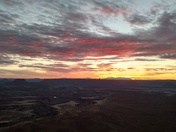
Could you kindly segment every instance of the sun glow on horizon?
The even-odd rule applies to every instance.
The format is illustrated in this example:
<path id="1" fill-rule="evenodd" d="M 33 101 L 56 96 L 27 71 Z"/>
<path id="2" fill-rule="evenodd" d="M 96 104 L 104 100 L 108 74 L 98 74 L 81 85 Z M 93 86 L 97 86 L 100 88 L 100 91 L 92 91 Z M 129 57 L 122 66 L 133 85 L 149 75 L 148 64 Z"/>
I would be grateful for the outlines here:
<path id="1" fill-rule="evenodd" d="M 54 0 L 50 2 L 47 0 L 37 1 L 31 0 L 31 3 L 23 0 L 16 1 L 14 0 L 6 1 L 4 0 L 0 2 L 0 52 L 0 78 L 18 78 L 22 77 L 27 78 L 123 78 L 130 78 L 134 80 L 171 79 L 175 80 L 176 66 L 176 32 L 176 14 L 175 10 L 176 4 L 174 0 L 156 0 L 155 2 L 151 0 L 146 1 L 142 0 L 125 1 L 103 0 L 91 0 L 81 1 L 77 0 L 67 1 L 62 1 Z"/>

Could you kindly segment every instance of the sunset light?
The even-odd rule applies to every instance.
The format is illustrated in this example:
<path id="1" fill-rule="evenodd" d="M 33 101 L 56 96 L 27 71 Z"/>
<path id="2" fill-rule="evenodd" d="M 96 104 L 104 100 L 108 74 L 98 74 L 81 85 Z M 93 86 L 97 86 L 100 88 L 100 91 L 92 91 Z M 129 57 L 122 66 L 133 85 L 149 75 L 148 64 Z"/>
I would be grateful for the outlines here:
<path id="1" fill-rule="evenodd" d="M 110 78 L 140 80 L 163 80 L 168 79 L 175 80 L 176 66 L 176 9 L 176 0 L 147 0 L 87 0 L 31 0 L 0 0 L 0 78 L 98 78 Z"/>

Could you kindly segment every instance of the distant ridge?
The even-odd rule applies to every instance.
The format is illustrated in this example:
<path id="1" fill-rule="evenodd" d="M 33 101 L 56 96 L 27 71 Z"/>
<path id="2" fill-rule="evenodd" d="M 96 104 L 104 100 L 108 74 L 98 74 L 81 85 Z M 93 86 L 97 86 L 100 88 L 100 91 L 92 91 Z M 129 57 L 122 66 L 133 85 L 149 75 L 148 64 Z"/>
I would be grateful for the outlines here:
<path id="1" fill-rule="evenodd" d="M 9 82 L 9 79 L 1 79 L 0 82 L 0 84 L 3 84 Z"/>
<path id="2" fill-rule="evenodd" d="M 25 85 L 29 83 L 24 79 L 16 79 L 11 82 L 6 82 L 10 85 Z"/>
<path id="3" fill-rule="evenodd" d="M 104 78 L 107 80 L 133 80 L 131 78 L 121 77 L 116 77 L 118 78 L 114 77 L 110 77 L 108 78 Z"/>

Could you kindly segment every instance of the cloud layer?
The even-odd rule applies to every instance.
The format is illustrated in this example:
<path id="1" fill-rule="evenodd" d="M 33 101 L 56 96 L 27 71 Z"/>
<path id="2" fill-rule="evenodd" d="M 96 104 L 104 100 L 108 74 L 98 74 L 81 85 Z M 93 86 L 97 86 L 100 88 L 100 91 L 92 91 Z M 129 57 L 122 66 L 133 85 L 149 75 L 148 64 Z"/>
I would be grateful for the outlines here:
<path id="1" fill-rule="evenodd" d="M 48 71 L 70 72 L 77 71 L 97 71 L 100 66 L 108 60 L 112 62 L 115 60 L 119 62 L 128 59 L 136 61 L 144 61 L 171 60 L 176 60 L 176 12 L 173 7 L 175 7 L 176 3 L 172 2 L 168 3 L 153 3 L 144 11 L 134 8 L 137 4 L 138 0 L 134 2 L 130 1 L 126 2 L 120 0 L 116 1 L 108 0 L 101 0 L 103 1 L 93 0 L 84 1 L 76 0 L 75 1 L 63 0 L 59 1 L 55 0 L 48 1 L 48 0 L 37 1 L 31 0 L 27 1 L 23 0 L 9 0 L 11 1 L 2 0 L 0 3 L 0 65 L 15 65 L 19 67 L 34 68 L 39 68 Z M 24 59 L 25 57 L 29 57 L 33 59 L 37 58 L 53 62 L 49 64 L 35 65 L 31 60 L 31 63 L 27 63 Z M 123 28 L 126 30 L 124 23 L 131 28 L 131 32 L 122 33 L 118 29 Z M 13 56 L 19 56 L 19 59 L 14 59 Z M 147 57 L 152 57 L 155 59 L 147 59 Z M 115 62 L 111 65 L 117 64 Z"/>

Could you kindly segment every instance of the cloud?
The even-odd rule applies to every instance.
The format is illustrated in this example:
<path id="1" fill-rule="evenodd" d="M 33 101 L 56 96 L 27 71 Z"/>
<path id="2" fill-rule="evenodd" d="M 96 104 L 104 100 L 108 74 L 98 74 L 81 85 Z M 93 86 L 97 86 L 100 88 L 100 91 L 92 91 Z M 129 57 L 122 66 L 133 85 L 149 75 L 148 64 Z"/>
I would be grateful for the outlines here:
<path id="1" fill-rule="evenodd" d="M 92 11 L 94 11 L 110 15 L 113 14 L 111 15 L 116 15 L 123 14 L 131 11 L 129 9 L 122 1 L 118 0 L 117 1 L 107 0 L 100 1 L 96 0 L 93 0 L 93 3 L 95 7 L 93 8 L 94 10 Z"/>
<path id="2" fill-rule="evenodd" d="M 24 67 L 29 68 L 36 68 L 51 71 L 65 72 L 78 71 L 97 71 L 105 66 L 107 71 L 118 71 L 122 72 L 128 69 L 113 68 L 111 62 L 109 65 L 109 60 L 119 60 L 122 58 L 128 58 L 136 56 L 139 57 L 134 61 L 157 61 L 157 59 L 148 59 L 147 57 L 153 56 L 160 59 L 175 59 L 176 45 L 176 12 L 172 9 L 165 11 L 161 5 L 156 8 L 152 8 L 145 12 L 137 12 L 134 8 L 134 10 L 127 4 L 125 4 L 121 1 L 104 0 L 100 1 L 96 0 L 82 1 L 77 0 L 73 1 L 66 1 L 50 0 L 36 1 L 32 0 L 28 1 L 18 0 L 20 1 L 10 0 L 8 1 L 2 0 L 0 4 L 3 5 L 0 11 L 0 53 L 2 54 L 0 57 L 0 63 L 4 65 L 15 64 L 22 68 Z M 55 61 L 57 64 L 38 64 L 32 65 L 26 64 L 22 64 L 10 57 L 10 56 L 19 55 L 22 59 L 23 57 L 40 58 Z M 129 25 L 136 27 L 131 34 L 126 34 L 118 32 L 119 31 L 114 29 L 119 26 L 116 22 L 121 19 L 122 16 L 122 20 Z M 84 61 L 96 61 L 98 60 L 103 64 L 96 63 L 98 68 L 91 67 L 91 63 L 85 64 Z M 115 24 L 110 22 L 115 20 Z M 103 60 L 108 60 L 107 62 L 103 62 Z M 139 27 L 144 25 L 144 28 Z M 73 63 L 73 65 L 68 63 L 68 62 Z M 149 27 L 145 28 L 147 24 Z"/>
<path id="3" fill-rule="evenodd" d="M 152 19 L 150 17 L 142 15 L 137 14 L 133 14 L 129 16 L 125 15 L 124 16 L 125 18 L 130 24 L 135 25 L 143 25 L 151 23 Z"/>
<path id="4" fill-rule="evenodd" d="M 175 34 L 176 30 L 175 32 L 176 26 L 176 12 L 169 12 L 171 13 L 164 12 L 158 19 L 159 26 L 155 28 L 154 35 L 157 37 L 164 37 L 162 38 L 168 41 L 173 41 L 173 40 L 176 35 Z"/>
<path id="5" fill-rule="evenodd" d="M 79 30 L 72 25 L 71 28 L 65 27 L 59 28 L 61 27 L 56 25 L 50 26 L 36 24 L 30 25 L 25 24 L 21 25 L 24 30 L 24 32 L 13 30 L 1 30 L 0 38 L 1 42 L 1 52 L 8 52 L 12 54 L 15 54 L 31 56 L 38 56 L 42 57 L 46 55 L 43 54 L 48 52 L 49 56 L 53 56 L 57 55 L 69 57 L 78 57 L 83 56 L 85 57 L 90 55 L 97 56 L 113 55 L 122 56 L 129 56 L 134 54 L 138 56 L 149 55 L 155 55 L 157 56 L 169 52 L 175 52 L 175 44 L 168 43 L 170 42 L 168 41 L 166 45 L 164 42 L 165 41 L 169 40 L 174 41 L 170 36 L 161 42 L 160 38 L 157 37 L 163 26 L 163 22 L 159 22 L 161 23 L 154 31 L 150 31 L 150 35 L 148 35 L 148 31 L 144 32 L 145 37 L 141 37 L 141 35 L 130 35 L 114 34 L 109 37 L 93 36 L 94 35 L 89 33 Z M 152 35 L 154 37 L 149 37 Z"/>
<path id="6" fill-rule="evenodd" d="M 128 70 L 133 70 L 137 69 L 133 67 L 129 67 L 129 68 L 126 69 Z"/>
<path id="7" fill-rule="evenodd" d="M 145 68 L 146 71 L 161 71 L 159 72 L 164 71 L 172 71 L 176 69 L 174 68 Z"/>
<path id="8" fill-rule="evenodd" d="M 9 14 L 1 10 L 0 11 L 0 24 L 4 25 L 4 26 L 9 24 L 15 22 L 15 19 L 19 17 L 17 14 Z"/>
<path id="9" fill-rule="evenodd" d="M 96 65 L 100 68 L 111 68 L 113 63 L 102 63 L 100 64 Z"/>
<path id="10" fill-rule="evenodd" d="M 159 61 L 159 59 L 154 59 L 142 58 L 136 58 L 135 61 Z"/>
<path id="11" fill-rule="evenodd" d="M 172 59 L 176 59 L 176 53 L 175 52 L 173 53 L 168 53 L 162 54 L 161 53 L 160 58 Z"/>
<path id="12" fill-rule="evenodd" d="M 29 33 L 30 34 L 25 34 L 21 33 L 21 35 L 18 31 L 12 30 L 0 30 L 0 52 L 6 54 L 15 54 L 34 57 L 37 56 L 43 56 L 41 55 L 45 52 L 44 45 L 42 45 L 43 40 L 40 38 L 34 35 Z"/>
<path id="13" fill-rule="evenodd" d="M 174 11 L 168 13 L 167 12 L 163 12 L 157 19 L 156 24 L 157 22 L 157 26 L 153 27 L 154 28 L 150 30 L 138 31 L 135 33 L 138 34 L 138 37 L 143 38 L 147 40 L 151 39 L 152 41 L 149 43 L 145 42 L 144 41 L 142 45 L 136 48 L 136 56 L 157 56 L 161 58 L 166 58 L 175 59 L 174 54 L 176 51 L 176 43 L 175 39 L 176 35 L 176 12 Z"/>
<path id="14" fill-rule="evenodd" d="M 164 72 L 166 71 L 155 71 L 157 72 L 153 71 L 152 72 L 148 72 L 144 75 L 147 76 L 152 76 L 165 75 L 169 74 L 172 75 L 170 74 L 174 75 L 176 73 L 171 71 Z"/>
<path id="15" fill-rule="evenodd" d="M 41 73 L 39 74 L 38 72 L 27 70 L 25 69 L 24 71 L 23 69 L 19 70 L 11 70 L 1 69 L 0 67 L 0 72 L 3 76 L 3 78 L 7 78 L 5 77 L 9 78 L 10 75 L 10 78 L 29 78 L 33 77 L 36 78 L 41 77 L 44 75 Z"/>
<path id="16" fill-rule="evenodd" d="M 117 7 L 113 9 L 113 7 L 107 6 L 103 6 L 101 7 L 95 8 L 93 11 L 106 14 L 111 15 L 118 15 L 123 14 L 129 12 L 130 12 L 130 10 L 126 8 L 122 7 L 118 7 L 117 9 Z"/>
<path id="17" fill-rule="evenodd" d="M 1 66 L 5 65 L 9 65 L 17 63 L 17 61 L 13 60 L 9 57 L 7 56 L 9 55 L 4 55 L 0 54 L 0 64 Z"/>
<path id="18" fill-rule="evenodd" d="M 51 67 L 53 68 L 49 68 L 46 70 L 50 71 L 64 73 L 70 73 L 75 72 L 75 73 L 79 72 L 77 73 L 82 72 L 95 72 L 99 71 L 95 68 L 91 67 L 84 68 L 86 67 L 82 68 L 84 67 L 75 67 L 65 68 Z"/>
<path id="19" fill-rule="evenodd" d="M 19 6 L 23 5 L 23 3 L 19 1 L 13 0 L 1 0 L 2 3 L 8 6 L 18 6 L 21 5 Z"/>

